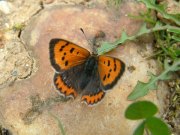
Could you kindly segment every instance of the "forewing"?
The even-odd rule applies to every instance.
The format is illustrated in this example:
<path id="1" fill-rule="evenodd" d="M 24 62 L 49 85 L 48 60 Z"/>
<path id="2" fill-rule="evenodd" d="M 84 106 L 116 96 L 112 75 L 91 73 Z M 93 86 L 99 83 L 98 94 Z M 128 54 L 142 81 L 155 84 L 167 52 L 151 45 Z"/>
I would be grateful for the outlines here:
<path id="1" fill-rule="evenodd" d="M 118 80 L 122 75 L 125 69 L 125 64 L 120 60 L 116 58 L 111 57 L 102 55 L 103 56 L 99 56 L 98 61 L 98 69 L 100 77 L 101 83 L 102 88 L 105 90 L 112 88 L 117 82 Z"/>
<path id="2" fill-rule="evenodd" d="M 77 45 L 66 40 L 60 39 L 52 39 L 49 44 L 50 56 L 51 65 L 54 67 L 57 72 L 61 72 L 59 71 L 64 70 L 70 69 L 70 68 L 81 64 L 90 56 L 90 52 L 87 50 Z"/>

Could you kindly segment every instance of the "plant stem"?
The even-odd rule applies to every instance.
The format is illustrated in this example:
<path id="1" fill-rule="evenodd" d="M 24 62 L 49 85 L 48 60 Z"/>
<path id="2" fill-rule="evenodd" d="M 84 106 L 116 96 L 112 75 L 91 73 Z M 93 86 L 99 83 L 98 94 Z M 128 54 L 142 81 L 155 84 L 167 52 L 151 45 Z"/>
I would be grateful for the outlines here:
<path id="1" fill-rule="evenodd" d="M 62 135 L 66 135 L 63 125 L 58 117 L 53 114 L 54 113 L 48 112 L 49 114 L 50 115 L 57 121 L 59 129 L 60 129 Z"/>
<path id="2" fill-rule="evenodd" d="M 133 36 L 129 36 L 125 35 L 125 39 L 122 40 L 122 37 L 114 42 L 112 43 L 108 43 L 108 47 L 104 48 L 103 47 L 103 46 L 107 46 L 107 44 L 105 45 L 106 44 L 102 44 L 102 45 L 98 50 L 98 54 L 101 55 L 112 50 L 117 47 L 117 46 L 122 44 L 123 43 L 127 41 L 131 41 L 134 40 L 139 37 L 145 34 L 151 33 L 153 32 L 165 30 L 178 29 L 180 32 L 180 28 L 175 26 L 166 25 L 162 26 L 155 26 L 154 28 L 148 29 L 147 30 L 146 25 L 143 25 L 142 28 L 143 29 L 145 30 L 139 32 L 138 34 Z"/>
<path id="3" fill-rule="evenodd" d="M 150 135 L 147 128 L 145 128 L 146 135 Z"/>

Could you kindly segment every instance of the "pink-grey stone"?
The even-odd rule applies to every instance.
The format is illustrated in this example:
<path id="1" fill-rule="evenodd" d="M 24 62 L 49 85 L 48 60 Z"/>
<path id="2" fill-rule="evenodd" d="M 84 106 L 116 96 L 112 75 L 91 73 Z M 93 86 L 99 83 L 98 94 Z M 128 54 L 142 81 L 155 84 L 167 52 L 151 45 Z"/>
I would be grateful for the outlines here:
<path id="1" fill-rule="evenodd" d="M 107 54 L 123 60 L 127 67 L 134 66 L 135 70 L 131 72 L 127 70 L 114 88 L 108 92 L 102 102 L 92 108 L 80 103 L 80 97 L 74 100 L 70 100 L 66 102 L 62 101 L 55 89 L 53 83 L 53 79 L 54 71 L 50 64 L 49 57 L 49 41 L 53 38 L 62 38 L 75 43 L 91 51 L 91 49 L 79 28 L 83 28 L 88 38 L 92 39 L 99 30 L 103 31 L 106 35 L 106 41 L 113 41 L 120 36 L 124 29 L 130 35 L 136 33 L 141 26 L 142 22 L 131 19 L 126 14 L 137 14 L 137 9 L 143 10 L 144 6 L 131 2 L 122 4 L 121 11 L 117 12 L 103 8 L 88 8 L 80 6 L 57 6 L 46 9 L 32 19 L 22 34 L 21 38 L 26 47 L 33 58 L 36 59 L 37 71 L 32 74 L 31 77 L 22 81 L 18 81 L 12 86 L 4 88 L 0 92 L 0 111 L 4 121 L 15 134 L 22 135 L 54 135 L 61 134 L 57 122 L 49 113 L 50 112 L 59 118 L 62 122 L 67 135 L 87 135 L 91 134 L 98 135 L 130 135 L 138 123 L 125 119 L 124 112 L 127 107 L 131 102 L 126 100 L 128 95 L 136 84 L 138 80 L 144 81 L 148 81 L 147 72 L 149 70 L 156 73 L 156 65 L 154 61 L 146 61 L 139 52 L 142 48 L 146 48 L 146 46 L 143 47 L 132 42 L 129 42 Z M 150 100 L 158 104 L 158 102 L 155 91 L 143 98 L 149 100 Z M 148 51 L 152 51 L 150 47 Z"/>

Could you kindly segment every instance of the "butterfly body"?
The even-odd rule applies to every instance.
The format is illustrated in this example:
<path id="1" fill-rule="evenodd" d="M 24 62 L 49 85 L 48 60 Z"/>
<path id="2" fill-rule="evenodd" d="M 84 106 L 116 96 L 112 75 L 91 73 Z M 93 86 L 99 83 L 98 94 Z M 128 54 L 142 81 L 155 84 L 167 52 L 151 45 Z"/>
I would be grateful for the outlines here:
<path id="1" fill-rule="evenodd" d="M 84 65 L 85 65 L 83 70 L 81 74 L 79 83 L 80 85 L 80 89 L 83 90 L 87 85 L 92 78 L 93 80 L 94 75 L 95 76 L 98 66 L 97 63 L 98 65 L 97 61 L 97 57 L 93 56 L 90 56 L 87 60 Z"/>
<path id="2" fill-rule="evenodd" d="M 124 71 L 125 65 L 122 61 L 116 58 L 111 57 L 102 55 L 98 56 L 93 54 L 90 54 L 90 52 L 83 48 L 77 45 L 66 40 L 60 39 L 52 39 L 50 42 L 50 60 L 51 64 L 54 68 L 56 71 L 54 78 L 54 83 L 56 87 L 57 90 L 66 97 L 71 96 L 75 98 L 81 92 L 82 96 L 81 100 L 88 104 L 88 105 L 92 105 L 100 101 L 105 95 L 105 91 L 113 87 L 117 82 L 120 77 Z"/>

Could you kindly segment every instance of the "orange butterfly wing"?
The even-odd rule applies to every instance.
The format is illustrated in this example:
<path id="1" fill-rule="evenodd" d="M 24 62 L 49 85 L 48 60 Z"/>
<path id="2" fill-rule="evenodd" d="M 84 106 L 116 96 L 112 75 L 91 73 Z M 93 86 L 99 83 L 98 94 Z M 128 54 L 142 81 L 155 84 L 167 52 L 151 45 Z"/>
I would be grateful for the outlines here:
<path id="1" fill-rule="evenodd" d="M 87 104 L 89 105 L 93 105 L 97 103 L 102 100 L 105 95 L 105 92 L 101 90 L 100 90 L 94 95 L 83 95 L 81 99 L 83 101 Z"/>
<path id="2" fill-rule="evenodd" d="M 87 50 L 81 47 L 76 45 L 76 44 L 70 42 L 62 39 L 52 39 L 50 42 L 50 58 L 51 64 L 55 69 L 56 71 L 65 70 L 66 70 L 77 65 L 81 64 L 90 56 L 90 52 Z"/>
<path id="3" fill-rule="evenodd" d="M 54 82 L 56 87 L 60 93 L 61 94 L 67 97 L 71 96 L 75 98 L 77 96 L 77 92 L 76 91 L 73 87 L 69 87 L 67 83 L 66 85 L 66 83 L 63 79 L 62 75 L 61 74 L 57 74 L 57 72 L 54 77 Z"/>
<path id="4" fill-rule="evenodd" d="M 98 61 L 98 69 L 100 77 L 101 83 L 102 88 L 104 88 L 104 90 L 110 89 L 111 88 L 116 84 L 118 80 L 122 75 L 125 69 L 125 64 L 120 60 L 116 58 L 111 57 L 102 55 L 103 56 L 99 56 Z"/>

